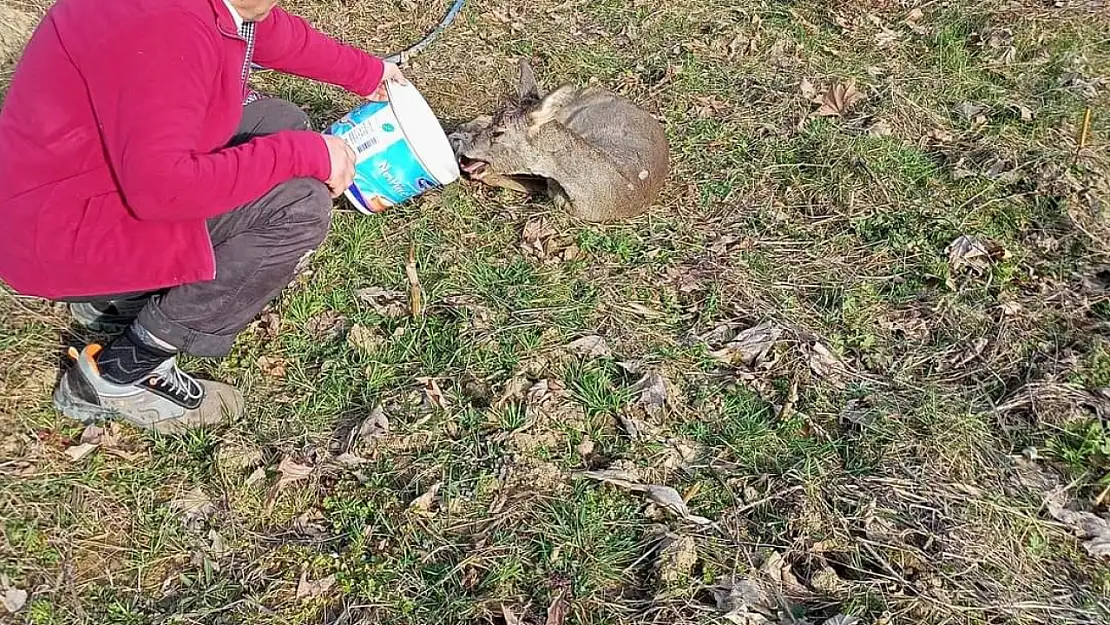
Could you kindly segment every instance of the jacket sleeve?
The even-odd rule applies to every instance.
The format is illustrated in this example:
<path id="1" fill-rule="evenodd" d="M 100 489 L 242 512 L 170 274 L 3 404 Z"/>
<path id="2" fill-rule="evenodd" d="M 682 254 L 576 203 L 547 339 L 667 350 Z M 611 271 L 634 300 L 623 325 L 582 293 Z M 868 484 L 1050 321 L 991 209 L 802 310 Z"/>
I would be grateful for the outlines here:
<path id="1" fill-rule="evenodd" d="M 200 130 L 210 114 L 211 94 L 222 78 L 216 36 L 197 18 L 182 11 L 165 11 L 142 16 L 104 44 L 93 56 L 79 61 L 111 168 L 127 205 L 140 220 L 196 220 L 218 216 L 259 198 L 279 184 L 300 176 L 326 180 L 330 175 L 330 160 L 323 136 L 309 131 L 286 131 L 254 139 L 239 146 L 208 151 L 201 143 Z"/>
<path id="2" fill-rule="evenodd" d="M 264 67 L 342 87 L 360 96 L 369 96 L 380 85 L 383 72 L 383 61 L 356 48 L 338 42 L 316 30 L 300 17 L 289 14 L 279 7 L 275 7 L 267 18 L 257 24 L 254 61 Z"/>

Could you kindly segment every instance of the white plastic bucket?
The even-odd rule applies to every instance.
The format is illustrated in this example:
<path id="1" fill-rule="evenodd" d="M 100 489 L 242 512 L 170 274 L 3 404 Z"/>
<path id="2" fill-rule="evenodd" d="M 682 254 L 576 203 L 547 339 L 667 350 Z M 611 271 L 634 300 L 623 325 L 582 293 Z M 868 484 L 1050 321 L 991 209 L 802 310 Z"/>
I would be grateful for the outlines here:
<path id="1" fill-rule="evenodd" d="M 389 102 L 369 102 L 349 113 L 330 127 L 328 133 L 343 138 L 356 154 L 355 180 L 345 194 L 356 209 L 366 214 L 378 213 L 432 189 L 448 185 L 460 177 L 459 167 L 447 137 L 433 111 L 415 87 L 389 82 L 387 86 Z"/>

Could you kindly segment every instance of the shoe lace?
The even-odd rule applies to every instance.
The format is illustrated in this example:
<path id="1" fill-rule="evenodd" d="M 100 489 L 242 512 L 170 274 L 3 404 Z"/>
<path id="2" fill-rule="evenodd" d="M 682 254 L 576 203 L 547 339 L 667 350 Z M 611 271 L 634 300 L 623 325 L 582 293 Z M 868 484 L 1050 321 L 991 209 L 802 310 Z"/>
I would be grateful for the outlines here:
<path id="1" fill-rule="evenodd" d="M 154 381 L 171 393 L 187 401 L 197 400 L 203 397 L 204 393 L 203 387 L 198 380 L 183 371 L 174 364 L 165 371 L 154 376 Z"/>

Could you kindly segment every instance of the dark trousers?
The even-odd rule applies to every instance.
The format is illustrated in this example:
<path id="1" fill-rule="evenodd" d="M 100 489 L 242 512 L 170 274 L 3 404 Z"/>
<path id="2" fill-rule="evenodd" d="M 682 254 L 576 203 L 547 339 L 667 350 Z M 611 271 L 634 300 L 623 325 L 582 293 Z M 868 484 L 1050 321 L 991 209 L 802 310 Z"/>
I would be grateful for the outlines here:
<path id="1" fill-rule="evenodd" d="M 332 202 L 327 186 L 314 179 L 295 179 L 276 187 L 263 197 L 233 211 L 209 220 L 208 227 L 215 255 L 216 277 L 211 281 L 186 284 L 154 294 L 139 314 L 138 322 L 155 336 L 184 352 L 199 357 L 223 357 L 229 352 L 236 337 L 293 278 L 298 265 L 321 244 L 329 230 Z M 270 98 L 256 101 L 245 107 L 242 123 L 232 143 L 242 143 L 254 137 L 289 129 L 307 130 L 310 122 L 304 112 L 285 100 Z M 84 300 L 109 300 L 113 297 L 104 296 Z"/>

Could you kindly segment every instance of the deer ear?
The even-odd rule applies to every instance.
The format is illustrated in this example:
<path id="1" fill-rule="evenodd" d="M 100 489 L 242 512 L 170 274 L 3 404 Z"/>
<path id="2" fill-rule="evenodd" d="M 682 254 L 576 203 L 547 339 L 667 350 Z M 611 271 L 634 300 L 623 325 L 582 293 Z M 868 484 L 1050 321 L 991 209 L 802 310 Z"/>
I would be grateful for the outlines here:
<path id="1" fill-rule="evenodd" d="M 543 95 L 537 81 L 533 70 L 528 60 L 521 58 L 519 65 L 518 98 L 523 103 L 529 103 L 537 101 L 541 99 Z"/>
<path id="2" fill-rule="evenodd" d="M 529 114 L 530 129 L 535 130 L 556 118 L 558 112 L 578 95 L 578 90 L 570 85 L 564 85 L 544 97 L 539 103 Z"/>

